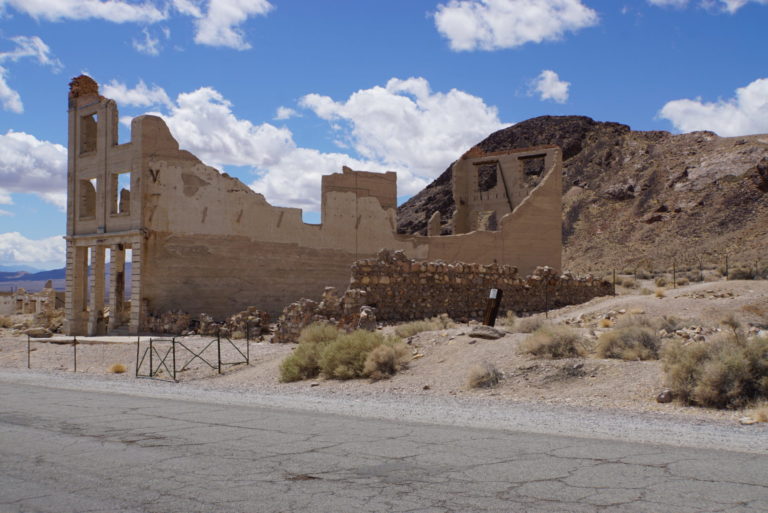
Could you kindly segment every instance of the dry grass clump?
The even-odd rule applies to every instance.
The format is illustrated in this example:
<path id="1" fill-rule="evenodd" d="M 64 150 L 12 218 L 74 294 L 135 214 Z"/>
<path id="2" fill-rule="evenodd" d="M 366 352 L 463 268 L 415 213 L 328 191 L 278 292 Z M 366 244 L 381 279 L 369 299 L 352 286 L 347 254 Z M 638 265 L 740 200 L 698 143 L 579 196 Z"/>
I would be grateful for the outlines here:
<path id="1" fill-rule="evenodd" d="M 570 328 L 563 326 L 542 326 L 525 339 L 520 345 L 520 352 L 527 353 L 539 357 L 558 358 L 577 357 L 586 354 L 585 340 L 580 333 Z"/>
<path id="2" fill-rule="evenodd" d="M 653 291 L 651 289 L 644 287 L 639 290 L 638 294 L 643 295 L 649 295 L 653 294 Z"/>
<path id="3" fill-rule="evenodd" d="M 719 408 L 740 408 L 753 401 L 768 398 L 768 337 L 741 338 L 731 334 L 727 334 L 719 337 L 708 343 L 683 345 L 681 341 L 673 341 L 666 346 L 662 354 L 667 384 L 676 396 L 687 404 Z"/>
<path id="4" fill-rule="evenodd" d="M 662 276 L 656 278 L 654 282 L 656 286 L 657 287 L 662 288 L 660 287 L 664 287 L 667 285 L 667 281 L 666 277 Z"/>
<path id="5" fill-rule="evenodd" d="M 519 333 L 532 333 L 540 328 L 544 325 L 544 320 L 539 316 L 530 316 L 517 319 L 515 326 L 515 331 Z"/>
<path id="6" fill-rule="evenodd" d="M 0 328 L 10 328 L 13 324 L 12 320 L 10 317 L 6 316 L 0 316 Z"/>
<path id="7" fill-rule="evenodd" d="M 406 366 L 410 358 L 410 351 L 399 339 L 391 337 L 386 338 L 380 333 L 359 330 L 346 334 L 340 334 L 335 327 L 325 324 L 307 326 L 302 332 L 299 338 L 299 344 L 292 354 L 285 358 L 280 365 L 280 382 L 290 382 L 313 378 L 322 375 L 330 379 L 350 379 L 364 377 L 375 379 L 382 379 L 392 375 Z"/>
<path id="8" fill-rule="evenodd" d="M 504 375 L 491 363 L 487 362 L 483 362 L 483 363 L 472 366 L 469 371 L 467 379 L 467 387 L 471 389 L 478 388 L 492 388 L 499 384 Z"/>
<path id="9" fill-rule="evenodd" d="M 621 282 L 620 285 L 626 288 L 631 289 L 637 288 L 640 286 L 639 285 L 635 279 L 631 277 L 626 277 L 628 278 L 624 278 Z"/>
<path id="10" fill-rule="evenodd" d="M 629 313 L 631 314 L 620 317 L 615 324 L 615 328 L 637 327 L 652 328 L 654 327 L 653 323 L 650 318 L 643 314 L 633 314 Z"/>
<path id="11" fill-rule="evenodd" d="M 671 334 L 682 327 L 682 321 L 674 316 L 663 316 L 657 320 L 656 327 L 660 330 L 664 330 Z"/>
<path id="12" fill-rule="evenodd" d="M 507 311 L 503 317 L 499 317 L 495 323 L 499 325 L 510 330 L 514 329 L 519 319 L 516 314 L 512 311 Z"/>
<path id="13" fill-rule="evenodd" d="M 655 296 L 658 298 L 662 298 L 666 297 L 665 290 L 666 289 L 661 288 L 657 288 L 655 292 Z"/>
<path id="14" fill-rule="evenodd" d="M 410 337 L 422 332 L 451 328 L 456 326 L 453 320 L 445 313 L 429 319 L 414 321 L 400 325 L 395 328 L 395 333 L 398 337 L 405 338 Z"/>
<path id="15" fill-rule="evenodd" d="M 115 374 L 121 374 L 126 372 L 127 371 L 127 367 L 126 366 L 122 364 L 116 363 L 117 364 L 113 364 L 108 368 L 108 372 Z"/>
<path id="16" fill-rule="evenodd" d="M 676 285 L 679 286 L 685 286 L 689 284 L 690 282 L 690 280 L 689 279 L 685 277 L 681 277 L 676 280 Z"/>
<path id="17" fill-rule="evenodd" d="M 598 325 L 601 328 L 608 328 L 613 327 L 614 323 L 611 319 L 605 318 L 599 320 Z"/>
<path id="18" fill-rule="evenodd" d="M 758 276 L 754 268 L 743 267 L 730 270 L 728 274 L 728 280 L 753 280 L 759 277 Z"/>
<path id="19" fill-rule="evenodd" d="M 387 379 L 406 367 L 412 356 L 411 352 L 406 345 L 401 342 L 386 342 L 374 348 L 368 355 L 365 361 L 363 369 L 363 375 L 375 380 Z"/>
<path id="20" fill-rule="evenodd" d="M 639 326 L 626 326 L 601 334 L 597 342 L 596 353 L 601 358 L 616 358 L 626 360 L 649 360 L 658 358 L 661 341 L 652 328 Z"/>

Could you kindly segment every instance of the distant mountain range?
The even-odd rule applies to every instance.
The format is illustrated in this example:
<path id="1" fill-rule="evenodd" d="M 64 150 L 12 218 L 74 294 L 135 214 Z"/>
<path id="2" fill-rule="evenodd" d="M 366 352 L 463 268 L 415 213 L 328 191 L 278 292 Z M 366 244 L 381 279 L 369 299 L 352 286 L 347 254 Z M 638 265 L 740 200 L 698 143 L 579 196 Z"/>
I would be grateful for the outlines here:
<path id="1" fill-rule="evenodd" d="M 32 273 L 25 270 L 16 270 L 0 271 L 0 282 L 21 281 L 32 281 L 65 279 L 66 271 L 67 270 L 64 268 L 45 271 L 40 271 Z"/>
<path id="2" fill-rule="evenodd" d="M 8 266 L 2 266 L 4 270 L 0 271 L 0 291 L 7 291 L 22 288 L 31 292 L 42 290 L 48 280 L 52 280 L 53 288 L 57 290 L 65 290 L 66 269 L 64 268 L 43 271 L 31 272 L 21 269 L 14 269 Z M 131 262 L 126 262 L 126 275 L 130 275 L 131 269 Z M 105 267 L 105 272 L 109 274 L 109 262 Z M 130 290 L 130 279 L 126 285 Z"/>

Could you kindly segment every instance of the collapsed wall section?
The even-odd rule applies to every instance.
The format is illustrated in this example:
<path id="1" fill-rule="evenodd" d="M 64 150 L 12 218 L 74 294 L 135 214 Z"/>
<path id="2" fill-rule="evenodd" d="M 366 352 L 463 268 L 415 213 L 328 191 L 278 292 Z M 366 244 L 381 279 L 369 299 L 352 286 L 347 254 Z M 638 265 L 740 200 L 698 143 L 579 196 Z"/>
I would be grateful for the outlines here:
<path id="1" fill-rule="evenodd" d="M 394 321 L 426 318 L 445 313 L 455 319 L 481 319 L 490 289 L 497 288 L 504 291 L 500 311 L 539 312 L 572 304 L 583 303 L 595 297 L 614 294 L 612 283 L 590 277 L 578 279 L 568 273 L 560 275 L 549 267 L 538 267 L 532 275 L 525 277 L 519 276 L 516 267 L 495 264 L 485 265 L 473 263 L 411 260 L 401 251 L 381 251 L 376 259 L 364 259 L 353 264 L 350 289 L 365 290 L 366 304 L 374 307 L 377 320 Z"/>

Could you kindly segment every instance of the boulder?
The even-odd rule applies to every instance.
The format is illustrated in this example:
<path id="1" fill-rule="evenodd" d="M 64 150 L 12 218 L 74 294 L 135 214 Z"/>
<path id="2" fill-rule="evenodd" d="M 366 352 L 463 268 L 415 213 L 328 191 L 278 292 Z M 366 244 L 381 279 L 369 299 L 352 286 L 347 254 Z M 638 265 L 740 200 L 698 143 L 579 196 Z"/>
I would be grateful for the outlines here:
<path id="1" fill-rule="evenodd" d="M 489 326 L 481 325 L 479 326 L 474 326 L 468 334 L 470 337 L 477 338 L 493 340 L 498 339 L 504 336 L 506 334 L 504 332 Z"/>
<path id="2" fill-rule="evenodd" d="M 52 336 L 52 332 L 46 328 L 40 327 L 34 327 L 26 329 L 22 333 L 26 335 L 33 338 L 48 338 Z"/>

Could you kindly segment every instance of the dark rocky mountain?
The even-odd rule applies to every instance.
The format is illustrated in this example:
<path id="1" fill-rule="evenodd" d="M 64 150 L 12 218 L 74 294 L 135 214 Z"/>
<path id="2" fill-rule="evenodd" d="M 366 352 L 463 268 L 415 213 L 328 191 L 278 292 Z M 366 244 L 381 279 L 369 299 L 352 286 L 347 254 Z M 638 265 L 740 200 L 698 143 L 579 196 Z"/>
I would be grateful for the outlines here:
<path id="1" fill-rule="evenodd" d="M 753 264 L 761 259 L 768 265 L 768 135 L 722 138 L 711 132 L 697 132 L 675 135 L 662 131 L 633 131 L 626 125 L 610 122 L 598 122 L 583 116 L 544 116 L 525 121 L 491 134 L 477 145 L 485 152 L 555 143 L 562 148 L 564 161 L 563 220 L 564 261 L 567 268 L 578 271 L 639 268 L 656 269 L 671 267 L 674 261 L 681 266 L 694 266 L 720 263 L 729 254 L 732 263 Z M 450 166 L 439 178 L 397 209 L 399 233 L 425 233 L 427 219 L 438 209 L 443 219 L 443 233 L 450 233 L 453 208 Z"/>

